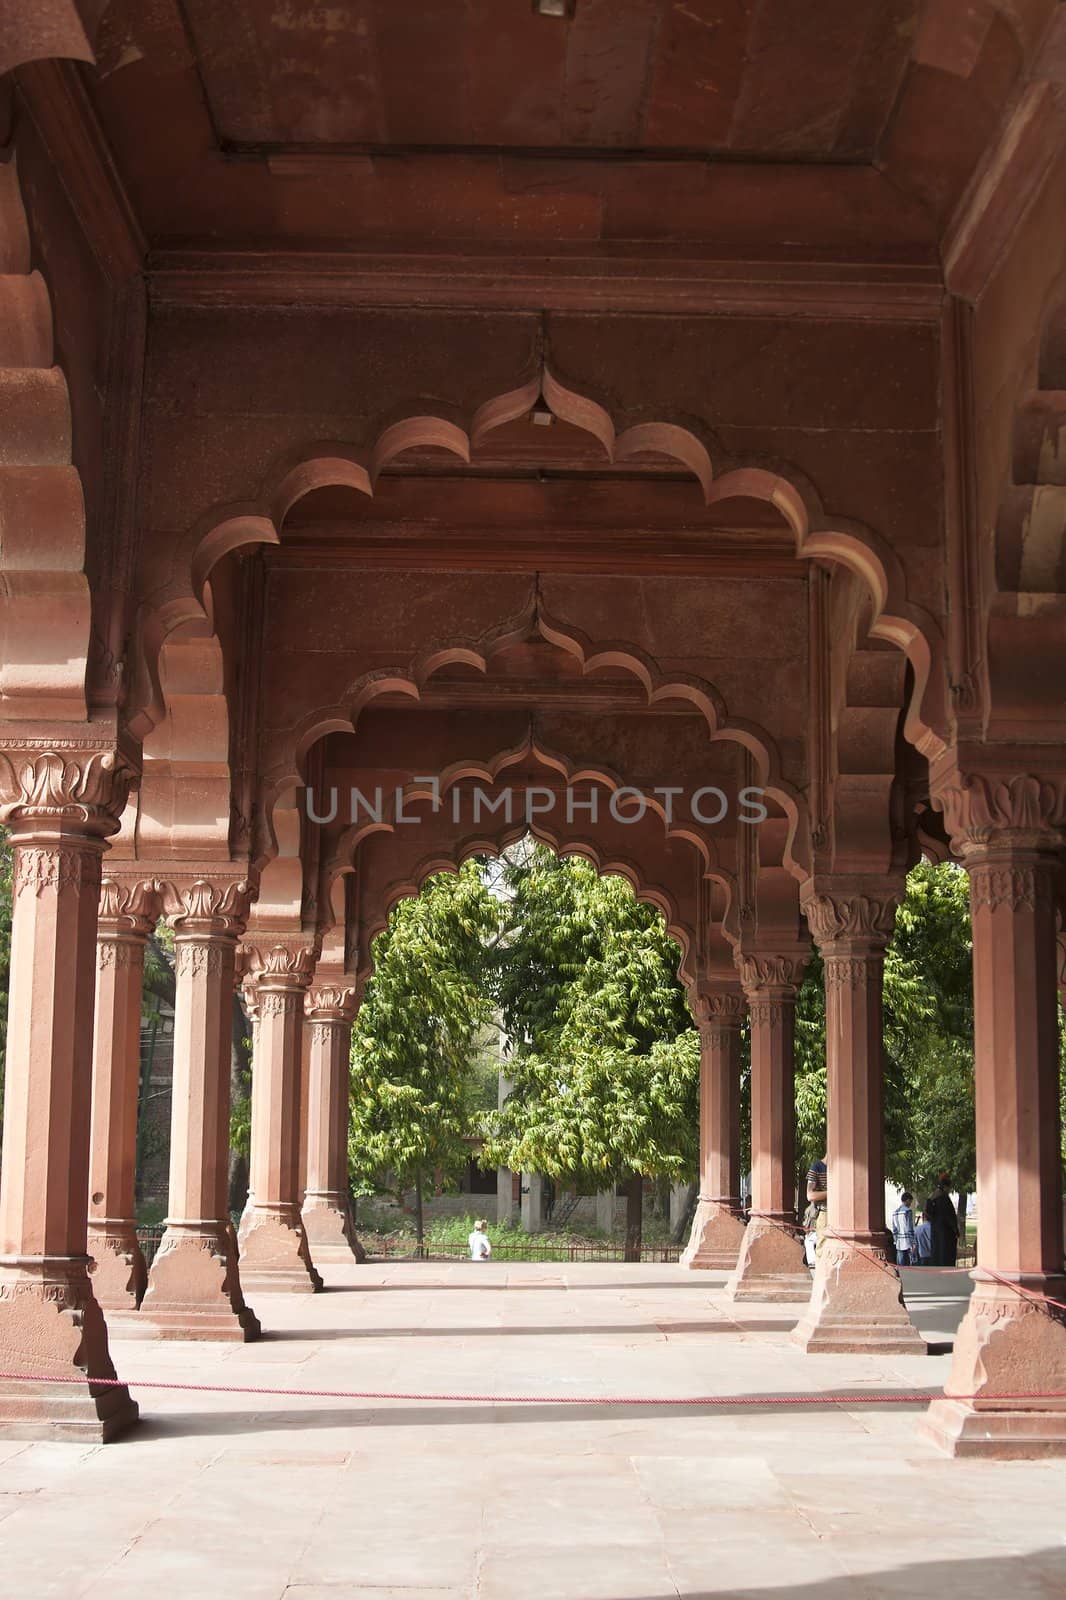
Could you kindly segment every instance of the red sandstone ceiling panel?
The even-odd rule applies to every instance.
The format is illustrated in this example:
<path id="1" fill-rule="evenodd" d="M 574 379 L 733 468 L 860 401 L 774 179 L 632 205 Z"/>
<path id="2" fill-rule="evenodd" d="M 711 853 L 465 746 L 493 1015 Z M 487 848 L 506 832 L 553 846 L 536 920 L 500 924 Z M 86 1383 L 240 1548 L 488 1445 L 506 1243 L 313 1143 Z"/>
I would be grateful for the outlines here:
<path id="1" fill-rule="evenodd" d="M 836 152 L 844 129 L 844 153 L 868 156 L 892 103 L 911 44 L 917 0 L 820 0 L 814 14 L 807 0 L 577 0 L 572 18 L 544 15 L 527 0 L 354 0 L 330 5 L 301 0 L 180 0 L 215 127 L 224 143 L 240 145 L 367 145 L 708 150 L 823 155 Z M 856 101 L 867 116 L 850 119 Z"/>

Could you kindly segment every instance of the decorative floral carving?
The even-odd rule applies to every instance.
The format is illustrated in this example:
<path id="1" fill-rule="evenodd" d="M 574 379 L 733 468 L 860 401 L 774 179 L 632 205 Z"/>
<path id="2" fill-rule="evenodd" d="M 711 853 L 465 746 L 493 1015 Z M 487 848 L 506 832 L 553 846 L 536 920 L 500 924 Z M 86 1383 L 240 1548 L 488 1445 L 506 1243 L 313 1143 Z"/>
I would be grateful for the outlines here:
<path id="1" fill-rule="evenodd" d="M 16 900 L 27 890 L 38 896 L 46 889 L 58 893 L 69 890 L 97 893 L 100 880 L 101 864 L 99 855 L 95 850 L 22 844 L 16 841 L 14 850 L 13 871 L 14 896 Z"/>
<path id="2" fill-rule="evenodd" d="M 111 933 L 98 935 L 97 952 L 97 965 L 100 970 L 119 969 L 128 969 L 140 963 L 143 953 L 143 944 L 128 935 Z"/>
<path id="3" fill-rule="evenodd" d="M 99 934 L 101 938 L 126 934 L 147 937 L 159 915 L 163 884 L 157 880 L 128 883 L 105 876 L 101 885 L 99 908 Z"/>
<path id="4" fill-rule="evenodd" d="M 775 953 L 738 954 L 736 963 L 744 990 L 749 997 L 764 990 L 781 991 L 794 994 L 801 981 L 808 959 L 805 953 Z"/>
<path id="5" fill-rule="evenodd" d="M 749 1012 L 752 1028 L 784 1027 L 787 1007 L 792 1008 L 794 995 L 784 996 L 779 995 L 772 998 L 762 996 L 751 998 L 749 1002 Z"/>
<path id="6" fill-rule="evenodd" d="M 220 976 L 228 967 L 232 972 L 233 960 L 232 944 L 227 944 L 222 941 L 179 936 L 175 944 L 175 971 L 177 977 L 195 977 Z"/>
<path id="7" fill-rule="evenodd" d="M 308 983 L 313 975 L 316 953 L 312 942 L 294 939 L 290 942 L 279 942 L 268 946 L 245 944 L 241 946 L 245 973 L 250 981 L 259 983 L 265 980 L 289 980 L 302 986 Z"/>
<path id="8" fill-rule="evenodd" d="M 300 1006 L 300 996 L 297 991 L 281 989 L 269 989 L 259 988 L 256 1002 L 259 1022 L 266 1018 L 290 1015 L 298 1011 Z"/>
<path id="9" fill-rule="evenodd" d="M 1050 908 L 1053 897 L 1050 871 L 1027 865 L 1004 866 L 999 864 L 979 862 L 970 865 L 969 872 L 971 907 L 973 911 L 984 910 L 994 911 L 1007 906 L 1014 912 L 1024 909 L 1034 911 L 1039 907 Z"/>
<path id="10" fill-rule="evenodd" d="M 352 1022 L 356 1010 L 356 993 L 355 988 L 326 983 L 314 985 L 308 992 L 304 1003 L 307 1016 L 332 1023 Z"/>
<path id="11" fill-rule="evenodd" d="M 132 771 L 120 754 L 113 749 L 66 747 L 57 742 L 56 748 L 28 748 L 23 756 L 8 743 L 0 755 L 0 821 L 16 823 L 36 820 L 65 821 L 94 825 L 94 831 L 114 832 L 127 799 Z"/>
<path id="12" fill-rule="evenodd" d="M 188 883 L 168 883 L 163 886 L 163 903 L 168 919 L 178 934 L 204 932 L 229 936 L 240 935 L 247 917 L 252 891 L 250 884 L 244 880 L 212 881 L 200 878 Z"/>
<path id="13" fill-rule="evenodd" d="M 738 1028 L 743 1020 L 746 1004 L 743 993 L 738 990 L 722 990 L 713 992 L 702 991 L 695 996 L 693 1006 L 702 1039 L 706 1028 L 709 1037 L 717 1036 L 723 1029 Z"/>
<path id="14" fill-rule="evenodd" d="M 1021 774 L 1010 777 L 955 773 L 949 781 L 937 785 L 932 796 L 932 804 L 944 813 L 946 827 L 957 849 L 961 851 L 992 841 L 997 835 L 1026 838 L 1055 842 L 1054 830 L 1066 827 L 1066 776 L 1043 777 L 1031 774 Z"/>
<path id="15" fill-rule="evenodd" d="M 865 988 L 874 980 L 881 961 L 881 954 L 861 957 L 827 954 L 824 963 L 824 985 L 827 992 L 846 990 L 852 992 Z"/>
<path id="16" fill-rule="evenodd" d="M 860 940 L 878 944 L 887 944 L 894 930 L 899 893 L 894 887 L 886 887 L 883 892 L 815 893 L 804 898 L 804 910 L 812 933 L 819 947 L 843 941 Z"/>

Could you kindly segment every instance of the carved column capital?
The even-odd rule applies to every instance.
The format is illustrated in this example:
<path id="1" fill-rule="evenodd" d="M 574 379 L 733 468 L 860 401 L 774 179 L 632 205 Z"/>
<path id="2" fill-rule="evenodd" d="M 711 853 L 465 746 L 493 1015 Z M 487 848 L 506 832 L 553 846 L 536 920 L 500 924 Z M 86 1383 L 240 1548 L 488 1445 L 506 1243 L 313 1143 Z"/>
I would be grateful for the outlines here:
<path id="1" fill-rule="evenodd" d="M 112 746 L 86 746 L 71 740 L 46 744 L 28 742 L 24 747 L 6 740 L 0 752 L 0 821 L 8 825 L 16 837 L 30 837 L 42 830 L 50 834 L 73 833 L 102 839 L 117 830 L 135 772 L 125 756 Z"/>
<path id="2" fill-rule="evenodd" d="M 357 995 L 355 987 L 327 981 L 315 983 L 309 988 L 305 997 L 305 1015 L 313 1022 L 349 1024 L 354 1020 L 357 1008 Z"/>
<path id="3" fill-rule="evenodd" d="M 126 939 L 144 940 L 150 934 L 161 911 L 164 885 L 154 878 L 132 883 L 105 875 L 101 884 L 98 920 L 98 942 Z"/>
<path id="4" fill-rule="evenodd" d="M 739 986 L 730 989 L 700 990 L 694 998 L 692 1005 L 702 1045 L 706 1048 L 719 1041 L 724 1033 L 739 1031 L 746 1011 L 745 997 Z"/>
<path id="5" fill-rule="evenodd" d="M 872 881 L 844 880 L 837 882 L 831 879 L 813 880 L 801 896 L 804 911 L 814 939 L 824 956 L 846 956 L 852 953 L 860 955 L 884 951 L 894 932 L 896 911 L 902 897 L 903 884 L 892 880 Z"/>
<path id="6" fill-rule="evenodd" d="M 933 777 L 932 804 L 944 813 L 945 825 L 957 853 L 968 861 L 974 856 L 998 850 L 1062 850 L 1066 825 L 1066 774 L 964 772 L 957 765 Z"/>
<path id="7" fill-rule="evenodd" d="M 246 922 L 252 895 L 251 885 L 244 879 L 225 877 L 211 878 L 198 877 L 169 881 L 161 885 L 163 909 L 179 941 L 216 938 L 236 939 L 242 932 Z"/>
<path id="8" fill-rule="evenodd" d="M 753 1004 L 757 999 L 770 998 L 780 1001 L 792 1000 L 802 980 L 809 956 L 805 950 L 738 953 L 735 958 L 743 989 L 754 1018 Z"/>
<path id="9" fill-rule="evenodd" d="M 314 941 L 302 936 L 268 936 L 259 941 L 241 943 L 239 954 L 243 990 L 251 1018 L 257 1022 L 293 1009 L 303 1010 L 304 994 L 313 977 L 317 953 Z"/>

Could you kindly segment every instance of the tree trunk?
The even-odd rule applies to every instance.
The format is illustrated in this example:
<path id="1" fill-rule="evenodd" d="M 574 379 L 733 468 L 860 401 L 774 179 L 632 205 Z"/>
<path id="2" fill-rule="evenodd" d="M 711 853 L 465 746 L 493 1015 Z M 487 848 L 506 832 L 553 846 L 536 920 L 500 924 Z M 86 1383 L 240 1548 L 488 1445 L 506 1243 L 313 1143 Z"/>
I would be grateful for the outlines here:
<path id="1" fill-rule="evenodd" d="M 698 1186 L 695 1182 L 688 1185 L 685 1200 L 676 1224 L 670 1235 L 670 1244 L 675 1245 L 680 1245 L 684 1243 L 691 1228 L 698 1197 Z"/>
<path id="2" fill-rule="evenodd" d="M 960 1190 L 958 1208 L 959 1250 L 963 1251 L 967 1248 L 966 1237 L 966 1224 L 968 1200 L 968 1194 Z"/>
<path id="3" fill-rule="evenodd" d="M 423 1198 L 422 1175 L 420 1170 L 416 1175 L 415 1186 L 415 1214 L 416 1240 L 419 1255 L 422 1254 L 424 1243 L 424 1217 Z"/>
<path id="4" fill-rule="evenodd" d="M 641 1257 L 643 1206 L 643 1181 L 640 1174 L 634 1174 L 627 1179 L 625 1184 L 626 1200 L 626 1226 L 624 1258 L 627 1262 L 632 1261 L 639 1262 Z"/>

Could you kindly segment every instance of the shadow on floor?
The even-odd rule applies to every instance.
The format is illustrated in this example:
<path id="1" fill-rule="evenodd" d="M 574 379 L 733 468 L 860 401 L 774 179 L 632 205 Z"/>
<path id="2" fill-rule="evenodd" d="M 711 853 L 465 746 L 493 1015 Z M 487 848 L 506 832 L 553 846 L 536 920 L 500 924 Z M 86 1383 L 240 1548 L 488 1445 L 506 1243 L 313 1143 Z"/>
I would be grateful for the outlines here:
<path id="1" fill-rule="evenodd" d="M 314 1342 L 344 1338 L 355 1343 L 368 1338 L 412 1338 L 530 1336 L 550 1335 L 568 1337 L 580 1336 L 661 1334 L 666 1335 L 716 1333 L 787 1332 L 796 1326 L 798 1316 L 794 1314 L 785 1319 L 765 1320 L 735 1320 L 727 1319 L 705 1322 L 659 1322 L 635 1324 L 597 1325 L 579 1321 L 562 1325 L 503 1326 L 491 1325 L 458 1326 L 445 1324 L 422 1327 L 362 1327 L 338 1329 L 265 1329 L 263 1339 Z"/>
<path id="2" fill-rule="evenodd" d="M 474 1424 L 492 1426 L 565 1421 L 602 1422 L 632 1421 L 651 1418 L 764 1417 L 783 1414 L 839 1412 L 842 1417 L 865 1408 L 863 1390 L 850 1391 L 841 1385 L 837 1398 L 811 1400 L 810 1393 L 769 1398 L 761 1395 L 730 1397 L 726 1403 L 703 1406 L 665 1400 L 642 1403 L 592 1404 L 561 1401 L 518 1404 L 499 1402 L 440 1404 L 413 1402 L 384 1407 L 357 1401 L 331 1408 L 269 1409 L 269 1396 L 263 1409 L 223 1413 L 150 1413 L 143 1415 L 135 1436 L 141 1440 L 299 1430 L 309 1428 L 424 1427 Z M 875 1409 L 919 1413 L 943 1391 L 929 1388 Z M 129 1380 L 129 1387 L 144 1409 L 151 1406 L 151 1388 L 138 1392 L 136 1380 Z M 803 1403 L 781 1406 L 781 1398 Z M 870 1393 L 882 1392 L 874 1384 L 867 1386 Z"/>
<path id="3" fill-rule="evenodd" d="M 1017 1600 L 1040 1597 L 1057 1600 L 1066 1592 L 1066 1548 L 1060 1545 L 1020 1555 L 989 1556 L 903 1563 L 888 1570 L 826 1578 L 798 1585 L 686 1587 L 643 1596 L 643 1600 L 695 1600 L 934 1600 L 1001 1600 L 1009 1594 Z M 638 1600 L 627 1591 L 625 1600 Z"/>

